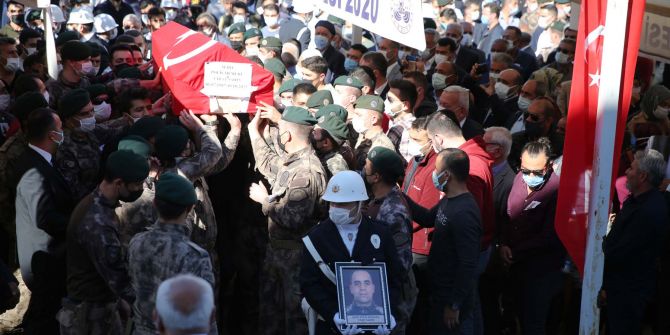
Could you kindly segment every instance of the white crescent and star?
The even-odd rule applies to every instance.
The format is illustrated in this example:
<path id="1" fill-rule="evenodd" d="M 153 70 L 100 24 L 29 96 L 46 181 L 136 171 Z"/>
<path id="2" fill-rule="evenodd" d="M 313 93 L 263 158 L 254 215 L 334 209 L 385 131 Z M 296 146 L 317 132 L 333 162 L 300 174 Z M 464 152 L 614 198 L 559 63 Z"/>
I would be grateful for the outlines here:
<path id="1" fill-rule="evenodd" d="M 585 51 L 584 57 L 585 59 L 585 63 L 588 64 L 588 57 L 587 59 L 588 50 L 593 43 L 597 42 L 598 38 L 601 36 L 605 37 L 605 26 L 601 25 L 592 30 L 587 36 L 584 47 Z M 601 77 L 599 69 L 594 74 L 590 73 L 588 74 L 591 80 L 588 87 L 594 86 L 594 85 L 599 87 L 600 79 Z"/>

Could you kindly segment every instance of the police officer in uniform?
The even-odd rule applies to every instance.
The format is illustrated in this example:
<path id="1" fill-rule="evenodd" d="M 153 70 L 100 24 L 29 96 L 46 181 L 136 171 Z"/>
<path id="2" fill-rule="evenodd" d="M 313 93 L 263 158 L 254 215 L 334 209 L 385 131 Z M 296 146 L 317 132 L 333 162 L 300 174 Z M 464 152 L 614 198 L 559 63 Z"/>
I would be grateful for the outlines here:
<path id="1" fill-rule="evenodd" d="M 325 172 L 310 143 L 309 136 L 317 120 L 304 108 L 293 106 L 286 108 L 278 125 L 277 145 L 287 154 L 280 157 L 264 139 L 262 135 L 267 125 L 267 120 L 261 118 L 258 112 L 248 126 L 257 169 L 269 180 L 273 180 L 270 194 L 262 183 L 251 184 L 249 198 L 261 204 L 263 213 L 268 219 L 269 243 L 261 276 L 262 285 L 260 289 L 261 305 L 259 318 L 263 334 L 307 334 L 305 319 L 300 307 L 298 276 L 302 246 L 299 239 L 318 222 L 321 212 L 319 199 L 325 188 Z"/>
<path id="2" fill-rule="evenodd" d="M 329 202 L 329 215 L 310 231 L 303 240 L 304 244 L 300 277 L 300 287 L 306 301 L 318 314 L 314 334 L 339 334 L 339 327 L 345 323 L 339 316 L 337 289 L 334 279 L 335 262 L 360 262 L 364 265 L 383 261 L 386 265 L 392 314 L 395 314 L 399 293 L 402 270 L 393 239 L 386 227 L 364 216 L 361 211 L 362 203 L 368 199 L 366 188 L 359 173 L 352 171 L 342 171 L 331 178 L 322 199 Z M 349 334 L 357 334 L 363 331 L 349 325 L 344 333 Z M 359 307 L 351 307 L 352 311 L 377 314 L 377 309 L 373 308 L 368 311 L 354 310 Z M 317 253 L 322 262 L 315 260 L 310 247 Z M 389 330 L 383 327 L 375 333 L 388 334 Z M 395 327 L 395 320 L 391 317 L 390 328 Z M 322 269 L 319 264 L 325 264 L 328 268 Z M 332 275 L 332 280 L 328 276 L 328 270 Z"/>

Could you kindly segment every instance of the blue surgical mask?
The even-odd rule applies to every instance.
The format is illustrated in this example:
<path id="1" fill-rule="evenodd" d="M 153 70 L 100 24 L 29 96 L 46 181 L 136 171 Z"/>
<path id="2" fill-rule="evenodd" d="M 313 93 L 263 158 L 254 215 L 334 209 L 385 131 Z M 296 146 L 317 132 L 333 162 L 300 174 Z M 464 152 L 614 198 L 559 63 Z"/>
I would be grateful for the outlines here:
<path id="1" fill-rule="evenodd" d="M 488 16 L 482 16 L 481 19 L 481 23 L 485 25 L 488 25 L 489 21 L 489 20 Z"/>
<path id="2" fill-rule="evenodd" d="M 440 174 L 436 174 L 436 173 L 435 169 L 432 174 L 432 181 L 436 189 L 440 191 L 444 191 L 443 190 L 446 185 L 448 181 L 448 179 L 444 179 L 446 180 L 442 183 L 440 183 L 439 179 L 444 175 L 445 171 L 441 172 Z"/>
<path id="3" fill-rule="evenodd" d="M 324 50 L 328 45 L 329 44 L 329 40 L 325 37 L 320 35 L 316 35 L 315 38 L 315 42 L 316 48 L 320 50 Z"/>
<path id="4" fill-rule="evenodd" d="M 346 71 L 350 72 L 357 68 L 359 64 L 354 60 L 350 58 L 346 57 L 344 63 L 344 67 Z"/>
<path id="5" fill-rule="evenodd" d="M 524 181 L 531 189 L 535 189 L 543 184 L 545 180 L 544 176 L 539 176 L 532 174 L 527 175 L 522 173 L 522 177 Z"/>

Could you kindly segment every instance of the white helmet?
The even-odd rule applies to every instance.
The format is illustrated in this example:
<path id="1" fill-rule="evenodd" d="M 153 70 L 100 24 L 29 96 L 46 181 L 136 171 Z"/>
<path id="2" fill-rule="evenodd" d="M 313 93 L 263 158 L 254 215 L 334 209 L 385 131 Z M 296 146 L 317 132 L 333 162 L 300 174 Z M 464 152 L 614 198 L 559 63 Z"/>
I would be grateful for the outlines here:
<path id="1" fill-rule="evenodd" d="M 162 0 L 161 3 L 160 7 L 163 8 L 174 8 L 178 9 L 182 8 L 182 5 L 180 0 Z"/>
<path id="2" fill-rule="evenodd" d="M 97 33 L 103 33 L 109 31 L 119 26 L 111 15 L 102 13 L 94 17 L 94 28 Z"/>
<path id="3" fill-rule="evenodd" d="M 363 201 L 368 199 L 366 188 L 363 180 L 360 174 L 354 171 L 348 171 L 342 171 L 334 175 L 329 181 L 325 192 L 321 199 L 326 201 L 338 203 L 353 202 Z"/>
<path id="4" fill-rule="evenodd" d="M 69 19 L 67 23 L 70 24 L 89 24 L 94 22 L 94 17 L 92 13 L 86 10 L 80 9 L 81 10 L 74 11 L 70 13 L 70 15 Z"/>
<path id="5" fill-rule="evenodd" d="M 311 0 L 293 0 L 292 4 L 293 6 L 293 11 L 301 14 L 310 13 L 314 11 L 314 6 Z"/>
<path id="6" fill-rule="evenodd" d="M 50 5 L 52 17 L 52 21 L 55 23 L 61 23 L 66 22 L 65 18 L 62 11 L 60 7 L 57 6 L 52 4 L 53 5 Z"/>

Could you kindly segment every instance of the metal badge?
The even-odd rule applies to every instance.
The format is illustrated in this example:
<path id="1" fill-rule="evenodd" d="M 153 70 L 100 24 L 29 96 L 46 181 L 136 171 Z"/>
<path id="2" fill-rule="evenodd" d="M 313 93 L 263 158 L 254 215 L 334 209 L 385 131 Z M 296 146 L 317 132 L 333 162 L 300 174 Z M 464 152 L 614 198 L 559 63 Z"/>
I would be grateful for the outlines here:
<path id="1" fill-rule="evenodd" d="M 370 240 L 372 244 L 375 249 L 379 249 L 381 241 L 379 236 L 377 234 L 373 234 L 370 239 Z"/>

